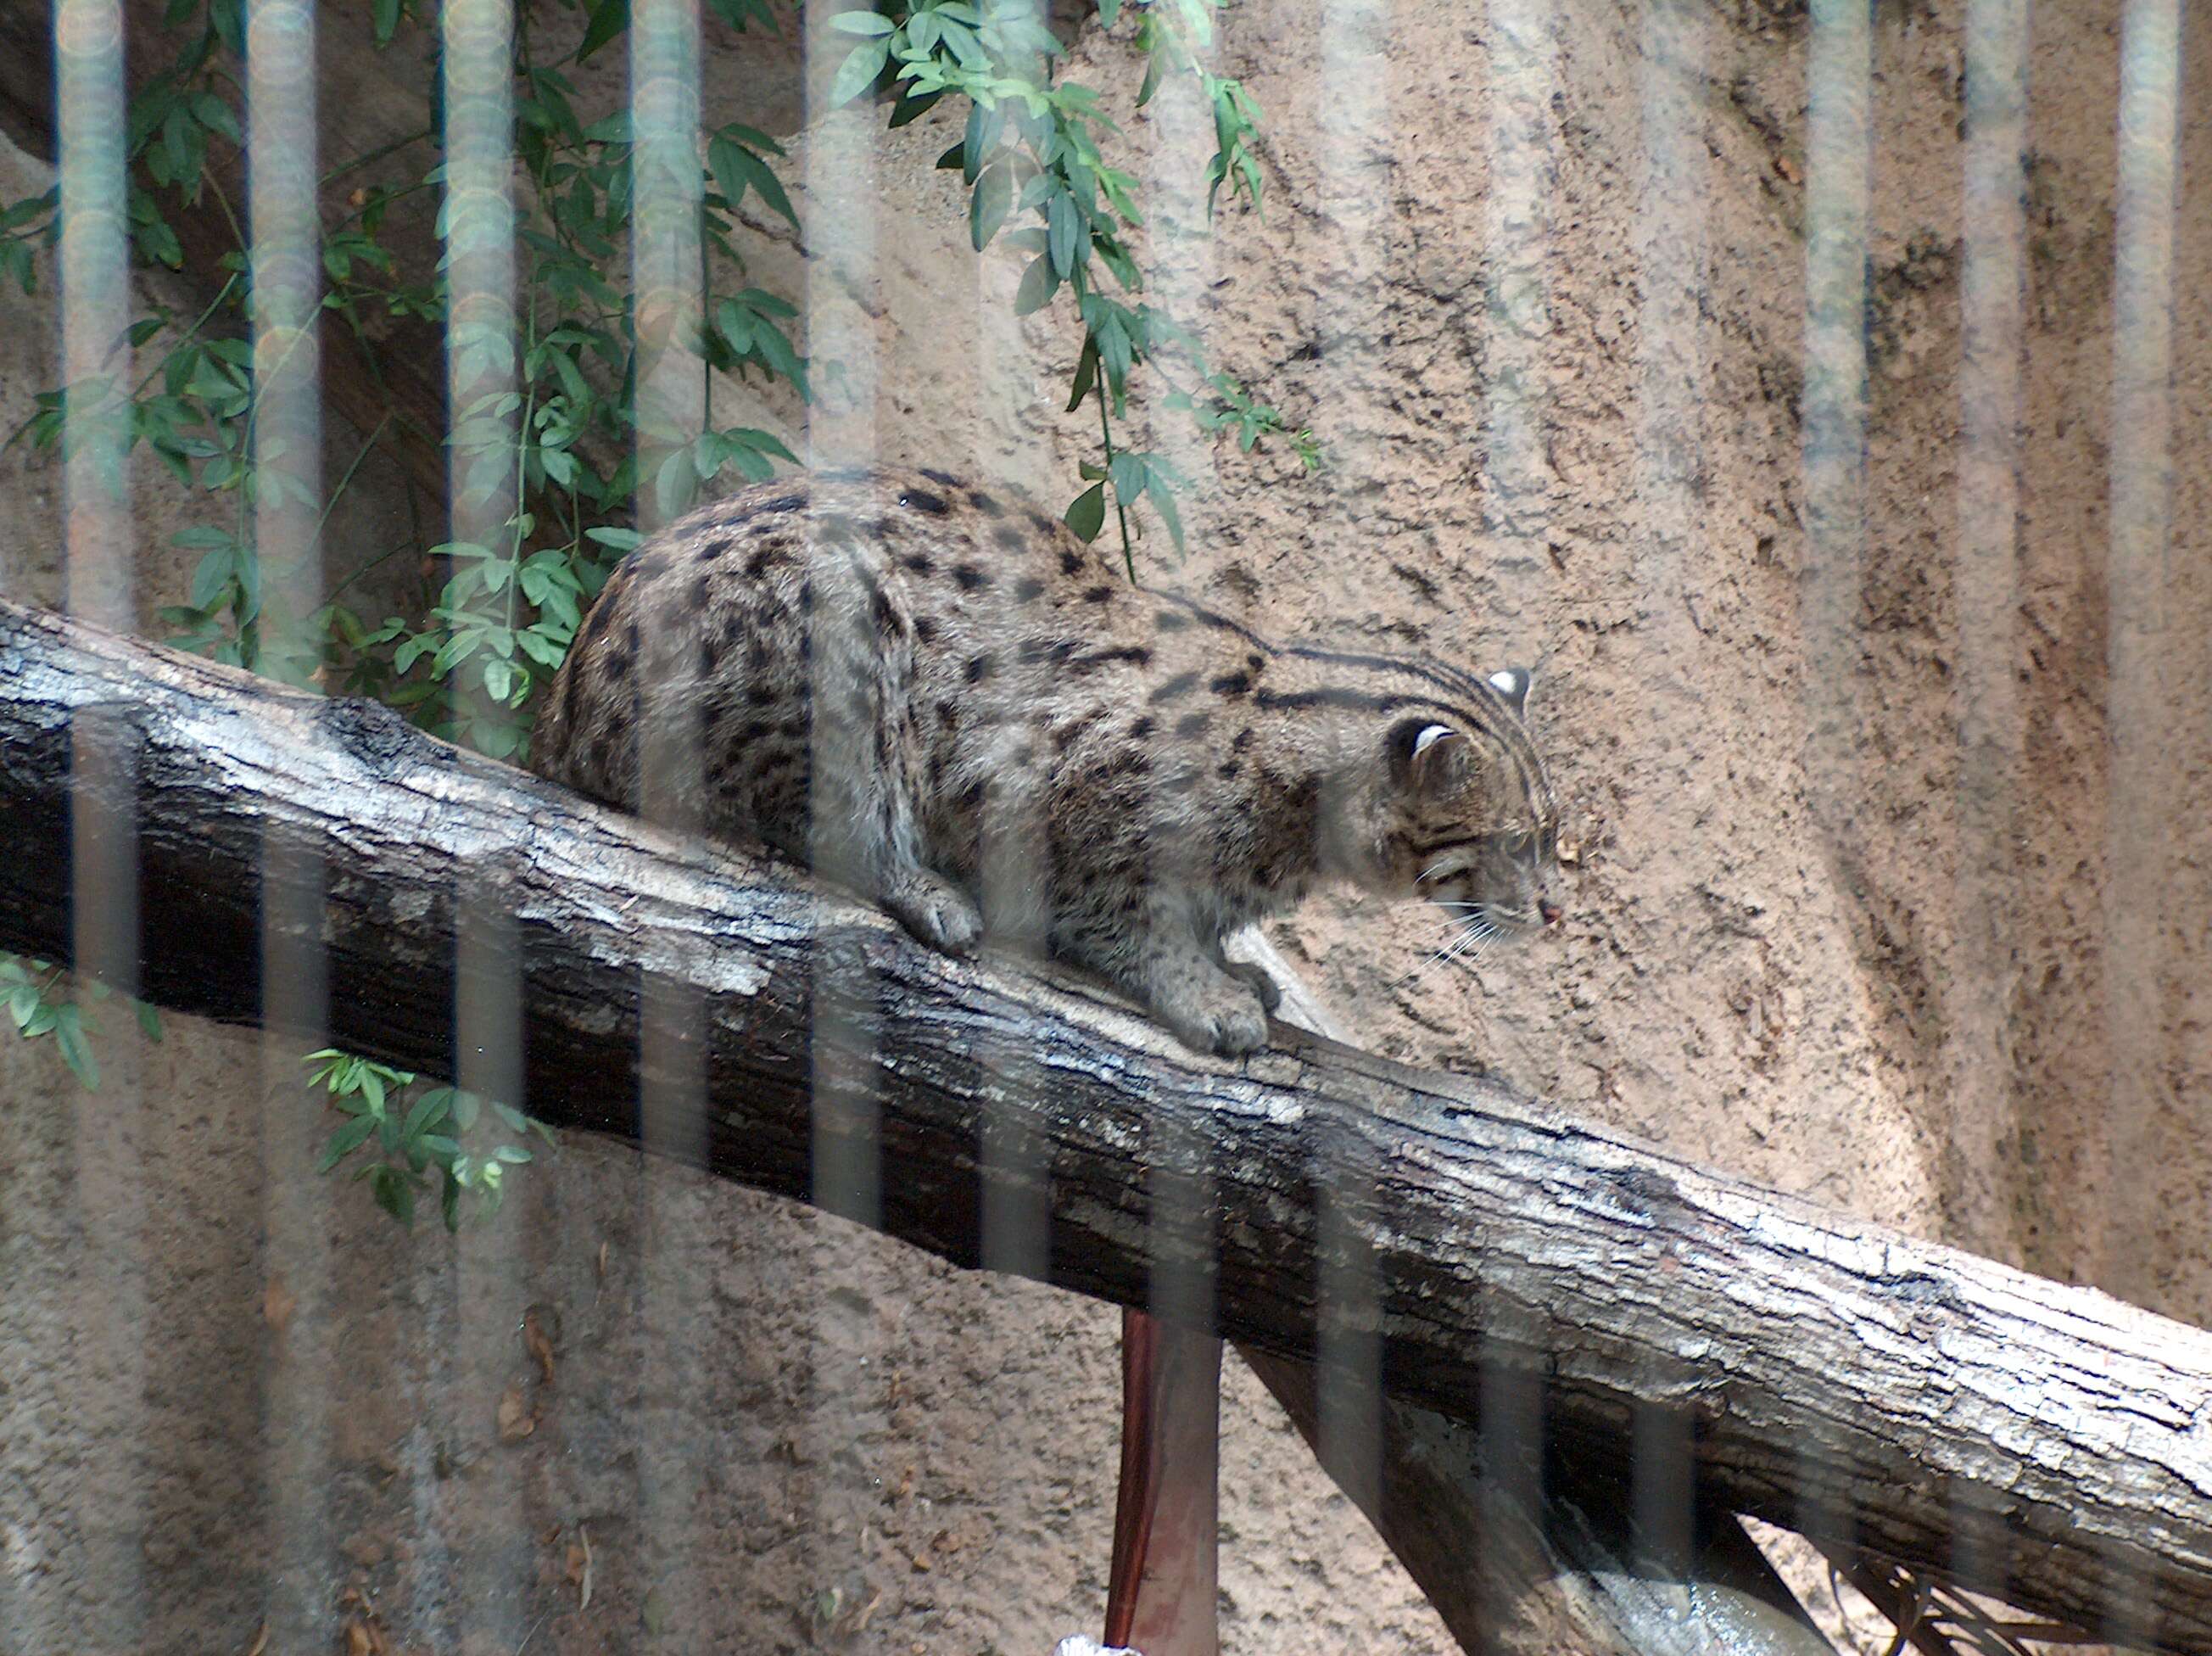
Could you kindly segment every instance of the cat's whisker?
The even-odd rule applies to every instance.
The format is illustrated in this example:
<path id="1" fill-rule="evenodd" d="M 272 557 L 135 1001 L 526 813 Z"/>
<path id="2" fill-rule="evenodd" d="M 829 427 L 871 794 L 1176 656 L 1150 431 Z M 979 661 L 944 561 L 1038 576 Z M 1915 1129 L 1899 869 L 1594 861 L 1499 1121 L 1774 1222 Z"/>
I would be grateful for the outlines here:
<path id="1" fill-rule="evenodd" d="M 1479 911 L 1468 919 L 1456 922 L 1448 945 L 1434 953 L 1416 973 L 1431 966 L 1458 965 L 1471 971 L 1498 934 L 1496 927 Z"/>
<path id="2" fill-rule="evenodd" d="M 1448 962 L 1459 952 L 1471 944 L 1486 941 L 1487 933 L 1476 936 L 1477 929 L 1485 923 L 1473 913 L 1448 920 L 1443 928 L 1446 941 L 1423 958 L 1413 969 L 1390 984 L 1392 989 L 1401 989 L 1421 977 L 1430 968 Z M 1472 910 L 1474 904 L 1454 904 L 1444 906 Z"/>

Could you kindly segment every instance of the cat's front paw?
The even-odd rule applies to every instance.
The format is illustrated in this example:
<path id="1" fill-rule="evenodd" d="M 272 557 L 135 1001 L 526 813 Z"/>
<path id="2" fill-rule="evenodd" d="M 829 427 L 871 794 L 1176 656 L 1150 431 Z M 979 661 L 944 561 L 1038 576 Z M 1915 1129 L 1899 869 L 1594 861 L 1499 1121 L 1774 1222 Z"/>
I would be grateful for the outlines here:
<path id="1" fill-rule="evenodd" d="M 918 940 L 954 958 L 972 954 L 982 935 L 982 920 L 975 904 L 954 884 L 927 870 L 915 869 L 903 875 L 882 894 L 884 904 Z"/>
<path id="2" fill-rule="evenodd" d="M 1234 1056 L 1249 1054 L 1267 1045 L 1267 1012 L 1258 994 L 1242 982 L 1229 980 L 1173 994 L 1157 1002 L 1153 1008 L 1161 1020 L 1186 1044 L 1198 1050 Z"/>

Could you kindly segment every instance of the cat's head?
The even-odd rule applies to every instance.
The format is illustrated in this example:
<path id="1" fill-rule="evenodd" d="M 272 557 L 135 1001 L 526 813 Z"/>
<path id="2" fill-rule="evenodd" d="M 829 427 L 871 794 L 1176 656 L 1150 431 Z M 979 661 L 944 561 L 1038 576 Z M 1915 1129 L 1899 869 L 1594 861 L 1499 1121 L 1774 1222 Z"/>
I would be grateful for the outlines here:
<path id="1" fill-rule="evenodd" d="M 1533 675 L 1524 668 L 1509 668 L 1464 685 L 1460 695 L 1396 713 L 1385 729 L 1370 845 L 1378 859 L 1376 884 L 1389 891 L 1432 900 L 1483 936 L 1531 934 L 1560 922 L 1565 894 L 1559 862 L 1559 809 L 1548 777 L 1528 731 L 1525 711 Z"/>

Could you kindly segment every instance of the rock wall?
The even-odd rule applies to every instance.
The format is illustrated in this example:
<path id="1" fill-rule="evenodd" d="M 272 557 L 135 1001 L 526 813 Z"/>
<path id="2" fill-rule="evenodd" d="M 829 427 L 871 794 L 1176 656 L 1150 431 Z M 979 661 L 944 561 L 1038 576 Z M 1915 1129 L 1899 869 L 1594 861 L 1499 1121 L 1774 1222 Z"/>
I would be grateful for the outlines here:
<path id="1" fill-rule="evenodd" d="M 1970 129 L 1964 6 L 1887 0 L 1872 13 L 1864 145 L 1814 146 L 1806 9 L 1788 3 L 1253 0 L 1229 15 L 1220 54 L 1266 111 L 1267 211 L 1205 218 L 1202 113 L 1170 94 L 1134 116 L 1121 47 L 1081 33 L 1070 73 L 1109 88 L 1151 195 L 1156 286 L 1227 367 L 1328 446 L 1317 476 L 1137 411 L 1132 429 L 1199 478 L 1188 561 L 1148 539 L 1143 566 L 1278 635 L 1341 637 L 1540 671 L 1535 715 L 1571 813 L 1573 908 L 1562 939 L 1442 965 L 1429 922 L 1364 902 L 1317 902 L 1276 939 L 1369 1045 L 1426 1063 L 1482 1068 L 1718 1166 L 2201 1320 L 2207 1315 L 2206 1159 L 2192 1123 L 2211 1057 L 2196 1002 L 2206 928 L 2207 338 L 2209 128 L 2189 101 L 2212 67 L 2212 21 L 2197 14 L 2179 44 L 2180 184 L 2167 218 L 2118 185 L 2121 16 L 2116 3 L 2039 9 L 2013 145 L 1983 105 Z M 159 1048 L 105 1041 L 106 1087 L 88 1099 L 45 1045 L 1 1044 L 0 1647 L 252 1648 L 316 1647 L 353 1623 L 398 1649 L 1032 1651 L 1096 1621 L 1103 1598 L 1115 1438 L 1112 1313 L 1024 1284 L 951 1272 L 842 1224 L 576 1141 L 527 1175 L 496 1228 L 405 1236 L 307 1168 L 325 1132 L 288 1052 L 179 1020 Z M 941 113 L 885 136 L 857 117 L 793 137 L 807 247 L 764 225 L 755 280 L 809 300 L 821 405 L 756 410 L 819 455 L 867 451 L 998 477 L 1061 504 L 1093 430 L 1058 413 L 1073 354 L 1065 307 L 1014 322 L 1015 256 L 969 253 L 957 178 L 930 168 L 957 127 Z M 1449 1649 L 1433 1616 L 1235 1364 L 1224 1415 L 1223 1633 L 1229 1650 Z M 1864 460 L 1824 473 L 1864 515 L 1820 520 L 1808 502 L 1807 419 L 1850 403 L 1807 368 L 1808 216 L 1863 167 L 1868 243 Z M 0 464 L 19 530 L 0 569 L 9 594 L 58 594 L 59 472 L 17 447 Z M 799 60 L 753 42 L 717 52 L 709 106 L 791 131 Z M 1 296 L 0 417 L 12 423 L 54 377 L 50 291 Z M 360 147 L 377 102 L 402 111 L 420 67 L 332 44 L 331 143 Z M 2163 277 L 2172 295 L 2170 466 L 2143 382 L 2113 341 Z M 161 543 L 199 507 L 140 468 L 141 612 L 171 600 L 188 572 Z M 390 482 L 368 476 L 336 539 L 381 547 L 405 520 Z M 10 158 L 9 194 L 44 187 L 37 164 Z"/>

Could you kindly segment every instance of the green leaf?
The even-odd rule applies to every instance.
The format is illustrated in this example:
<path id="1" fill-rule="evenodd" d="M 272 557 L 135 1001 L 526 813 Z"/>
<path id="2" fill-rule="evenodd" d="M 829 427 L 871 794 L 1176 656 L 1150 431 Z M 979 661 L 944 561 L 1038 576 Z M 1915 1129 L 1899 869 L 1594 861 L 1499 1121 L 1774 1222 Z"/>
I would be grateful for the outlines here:
<path id="1" fill-rule="evenodd" d="M 243 136 L 232 109 L 213 93 L 203 92 L 195 95 L 192 104 L 194 113 L 203 125 L 220 134 L 234 144 L 243 144 Z"/>
<path id="2" fill-rule="evenodd" d="M 807 381 L 805 363 L 797 355 L 781 332 L 772 326 L 763 322 L 754 329 L 753 338 L 755 350 L 769 368 L 791 381 L 804 399 L 811 400 L 811 390 Z"/>
<path id="3" fill-rule="evenodd" d="M 1102 26 L 1109 29 L 1113 27 L 1118 17 L 1122 0 L 1097 0 L 1097 9 Z"/>
<path id="4" fill-rule="evenodd" d="M 161 1041 L 163 1032 L 159 1011 L 155 1007 L 143 1002 L 133 1001 L 132 1004 L 142 1033 L 149 1040 L 157 1044 Z"/>
<path id="5" fill-rule="evenodd" d="M 223 596 L 239 569 L 240 562 L 236 548 L 224 545 L 209 551 L 196 568 L 189 600 L 193 607 L 204 610 L 216 604 Z"/>
<path id="6" fill-rule="evenodd" d="M 630 0 L 599 0 L 591 16 L 586 33 L 574 55 L 574 61 L 580 64 L 599 51 L 628 27 L 630 21 Z"/>
<path id="7" fill-rule="evenodd" d="M 978 74 L 987 73 L 994 68 L 989 53 L 985 50 L 973 28 L 951 21 L 955 15 L 966 9 L 953 4 L 939 6 L 933 15 L 941 20 L 939 26 L 945 46 L 949 46 L 963 68 Z"/>
<path id="8" fill-rule="evenodd" d="M 1083 220 L 1073 198 L 1064 191 L 1052 195 L 1048 208 L 1048 249 L 1055 271 L 1064 278 L 1073 274 L 1076 266 L 1079 251 L 1085 240 Z"/>
<path id="9" fill-rule="evenodd" d="M 872 10 L 857 9 L 838 14 L 830 19 L 830 27 L 845 33 L 867 37 L 886 37 L 893 33 L 896 26 L 891 20 Z"/>
<path id="10" fill-rule="evenodd" d="M 789 319 L 798 316 L 798 308 L 789 301 L 757 288 L 748 288 L 737 295 L 738 299 L 757 314 Z"/>
<path id="11" fill-rule="evenodd" d="M 538 628 L 531 628 L 518 634 L 518 642 L 526 655 L 544 667 L 556 671 L 567 654 L 568 643 L 547 635 Z"/>
<path id="12" fill-rule="evenodd" d="M 971 198 L 970 217 L 971 241 L 975 251 L 981 253 L 998 232 L 1011 209 L 1012 193 L 1011 175 L 1004 165 L 994 165 L 986 169 L 976 180 Z"/>
<path id="13" fill-rule="evenodd" d="M 716 135 L 710 139 L 708 145 L 708 162 L 718 188 L 733 212 L 740 202 L 748 181 L 738 161 L 742 149 L 735 141 L 725 136 Z"/>
<path id="14" fill-rule="evenodd" d="M 799 464 L 798 458 L 783 442 L 771 433 L 750 428 L 732 428 L 722 435 L 728 441 L 755 452 L 781 459 L 794 466 Z"/>
<path id="15" fill-rule="evenodd" d="M 1042 308 L 1049 302 L 1060 284 L 1060 278 L 1052 267 L 1050 258 L 1048 254 L 1038 256 L 1026 269 L 1017 289 L 1013 307 L 1016 316 L 1026 316 Z"/>
<path id="16" fill-rule="evenodd" d="M 564 449 L 542 447 L 538 450 L 538 460 L 549 480 L 557 487 L 565 488 L 573 487 L 578 478 L 580 468 L 574 456 Z"/>
<path id="17" fill-rule="evenodd" d="M 1145 76 L 1135 100 L 1135 106 L 1140 109 L 1146 106 L 1157 90 L 1167 67 L 1165 52 L 1156 49 L 1150 57 Z"/>
<path id="18" fill-rule="evenodd" d="M 983 170 L 989 154 L 997 144 L 1003 121 L 1003 111 L 987 109 L 980 103 L 971 106 L 959 150 L 964 182 L 974 186 Z"/>
<path id="19" fill-rule="evenodd" d="M 889 48 L 886 41 L 878 40 L 861 44 L 848 57 L 835 76 L 830 91 L 830 104 L 833 108 L 854 100 L 872 87 L 889 59 Z M 842 13 L 837 21 L 864 15 L 874 18 L 875 14 Z"/>
<path id="20" fill-rule="evenodd" d="M 734 165 L 768 206 L 797 228 L 799 222 L 795 210 L 781 183 L 763 159 L 750 149 L 732 144 Z"/>
<path id="21" fill-rule="evenodd" d="M 336 1130 L 317 1164 L 317 1172 L 325 1173 L 368 1140 L 378 1125 L 373 1117 L 362 1116 L 348 1122 Z"/>
<path id="22" fill-rule="evenodd" d="M 940 90 L 915 95 L 910 91 L 902 96 L 895 107 L 888 123 L 890 128 L 894 131 L 910 123 L 929 111 L 945 94 Z"/>
<path id="23" fill-rule="evenodd" d="M 374 0 L 374 20 L 375 42 L 380 47 L 388 45 L 395 34 L 400 18 L 400 0 Z"/>
<path id="24" fill-rule="evenodd" d="M 63 1005 L 57 1009 L 54 1029 L 62 1056 L 88 1092 L 98 1089 L 98 1067 L 85 1039 L 80 1009 L 75 1005 Z"/>
<path id="25" fill-rule="evenodd" d="M 1070 399 L 1064 411 L 1073 412 L 1094 387 L 1098 364 L 1098 356 L 1096 341 L 1087 336 L 1073 375 Z"/>
<path id="26" fill-rule="evenodd" d="M 1104 524 L 1104 484 L 1095 484 L 1070 503 L 1064 515 L 1064 521 L 1070 530 L 1086 544 L 1094 541 Z"/>
<path id="27" fill-rule="evenodd" d="M 377 1203 L 404 1226 L 411 1226 L 416 1191 L 415 1183 L 397 1167 L 384 1163 L 369 1169 L 368 1177 L 372 1193 Z"/>
<path id="28" fill-rule="evenodd" d="M 453 1090 L 450 1087 L 437 1087 L 427 1091 L 410 1109 L 400 1129 L 403 1142 L 411 1144 L 443 1120 L 451 1110 Z"/>
<path id="29" fill-rule="evenodd" d="M 1179 555 L 1185 551 L 1183 528 L 1172 493 L 1163 477 L 1148 468 L 1145 494 L 1165 525 Z"/>

